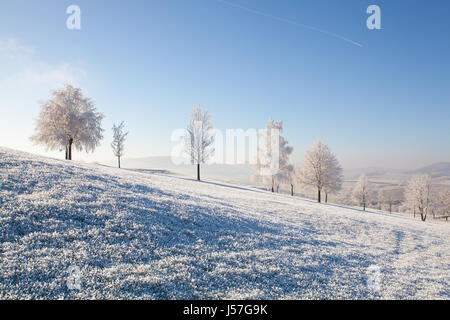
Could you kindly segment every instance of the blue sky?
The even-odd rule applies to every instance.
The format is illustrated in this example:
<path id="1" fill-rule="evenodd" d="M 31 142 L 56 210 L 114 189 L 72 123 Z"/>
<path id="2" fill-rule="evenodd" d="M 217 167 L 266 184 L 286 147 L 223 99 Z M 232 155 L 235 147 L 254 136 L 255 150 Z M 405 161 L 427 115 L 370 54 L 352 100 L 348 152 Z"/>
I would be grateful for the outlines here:
<path id="1" fill-rule="evenodd" d="M 60 157 L 64 156 L 32 145 L 28 139 L 33 132 L 33 121 L 39 113 L 38 100 L 49 99 L 49 90 L 69 81 L 81 87 L 105 115 L 105 137 L 100 148 L 91 155 L 75 153 L 75 159 L 104 161 L 112 156 L 110 147 L 112 123 L 124 120 L 130 132 L 127 147 L 127 157 L 169 155 L 172 147 L 170 137 L 173 130 L 185 127 L 192 107 L 201 103 L 211 114 L 214 126 L 223 130 L 230 128 L 262 128 L 270 118 L 284 121 L 284 136 L 294 148 L 294 159 L 300 161 L 306 148 L 318 137 L 328 144 L 346 168 L 373 167 L 413 168 L 439 161 L 450 161 L 450 80 L 449 1 L 416 1 L 343 1 L 205 0 L 91 1 L 40 1 L 2 0 L 0 4 L 0 145 Z M 66 29 L 66 8 L 72 4 L 80 5 L 82 29 L 75 31 Z M 366 8 L 372 4 L 380 5 L 382 30 L 368 30 Z M 309 28 L 305 25 L 361 43 L 362 48 L 332 35 Z"/>

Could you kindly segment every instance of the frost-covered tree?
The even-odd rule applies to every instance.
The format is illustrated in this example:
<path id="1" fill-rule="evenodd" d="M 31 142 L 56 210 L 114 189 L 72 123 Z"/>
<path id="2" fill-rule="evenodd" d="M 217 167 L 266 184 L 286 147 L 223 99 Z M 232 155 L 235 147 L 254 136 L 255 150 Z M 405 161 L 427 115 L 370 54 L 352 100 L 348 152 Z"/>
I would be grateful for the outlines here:
<path id="1" fill-rule="evenodd" d="M 325 197 L 325 202 L 328 202 L 328 194 L 335 194 L 339 192 L 342 188 L 343 178 L 343 170 L 334 154 L 331 153 L 328 160 L 327 169 L 327 173 L 325 177 L 324 185 Z"/>
<path id="2" fill-rule="evenodd" d="M 394 203 L 391 190 L 380 190 L 378 193 L 377 197 L 377 201 L 379 206 L 379 209 L 382 210 L 385 204 L 386 205 L 387 205 L 389 212 L 392 213 L 392 208 Z"/>
<path id="3" fill-rule="evenodd" d="M 287 181 L 289 185 L 290 189 L 290 192 L 291 196 L 294 196 L 294 188 L 297 183 L 298 179 L 297 172 L 298 174 L 298 168 L 293 164 L 291 164 L 287 166 Z"/>
<path id="4" fill-rule="evenodd" d="M 281 160 L 281 165 L 277 173 L 273 175 L 274 179 L 274 185 L 277 193 L 278 191 L 279 193 L 280 186 L 283 185 L 289 185 L 291 189 L 291 193 L 293 196 L 293 190 L 294 182 L 295 182 L 293 174 L 294 166 L 291 164 L 287 164 L 289 154 L 292 152 L 292 148 L 288 146 L 286 141 L 285 144 L 282 148 L 283 152 L 284 152 L 286 157 L 286 162 L 285 160 Z"/>
<path id="5" fill-rule="evenodd" d="M 272 192 L 278 191 L 279 185 L 289 179 L 289 156 L 292 152 L 293 148 L 289 146 L 287 141 L 280 135 L 283 129 L 283 125 L 282 121 L 277 121 L 271 120 L 266 124 L 266 128 L 258 136 L 258 140 L 257 161 L 253 168 L 257 171 L 256 175 L 263 184 L 264 185 L 269 186 Z"/>
<path id="6" fill-rule="evenodd" d="M 444 190 L 446 191 L 442 191 L 439 196 L 439 204 L 441 211 L 441 215 L 444 216 L 449 216 L 450 214 L 450 190 Z"/>
<path id="7" fill-rule="evenodd" d="M 373 194 L 373 196 L 376 196 L 377 200 L 378 209 L 381 210 L 383 209 L 384 200 L 381 190 L 379 191 L 375 191 Z"/>
<path id="8" fill-rule="evenodd" d="M 201 180 L 200 175 L 200 165 L 206 162 L 211 157 L 214 152 L 213 144 L 214 142 L 214 137 L 211 131 L 213 129 L 209 114 L 207 110 L 204 110 L 200 105 L 194 107 L 192 111 L 190 120 L 187 129 L 187 133 L 185 137 L 185 145 L 186 151 L 190 156 L 192 164 L 197 165 L 197 180 Z"/>
<path id="9" fill-rule="evenodd" d="M 425 221 L 431 204 L 431 177 L 428 175 L 417 175 L 411 178 L 405 190 L 405 199 L 407 207 L 412 210 L 419 212 L 422 221 Z"/>
<path id="10" fill-rule="evenodd" d="M 120 160 L 123 155 L 124 151 L 124 145 L 128 132 L 124 132 L 124 121 L 123 121 L 118 125 L 114 124 L 112 128 L 113 132 L 113 140 L 111 144 L 111 146 L 113 150 L 114 155 L 118 158 L 118 168 L 122 167 L 121 166 Z"/>
<path id="11" fill-rule="evenodd" d="M 102 133 L 101 122 L 104 116 L 96 111 L 94 104 L 90 99 L 83 96 L 81 90 L 70 85 L 66 85 L 63 89 L 52 91 L 52 99 L 42 103 L 40 112 L 36 126 L 36 133 L 30 138 L 34 143 L 45 145 L 48 150 L 66 150 L 66 160 L 72 160 L 72 146 L 80 151 L 93 152 L 98 145 L 103 137 Z"/>
<path id="12" fill-rule="evenodd" d="M 317 201 L 321 203 L 321 195 L 323 190 L 330 193 L 336 192 L 341 188 L 342 182 L 342 169 L 337 159 L 328 147 L 319 140 L 317 140 L 312 146 L 311 148 L 306 151 L 304 159 L 298 174 L 299 183 L 315 188 L 317 191 Z"/>
<path id="13" fill-rule="evenodd" d="M 353 190 L 352 196 L 354 201 L 362 206 L 364 211 L 365 211 L 367 205 L 369 201 L 370 190 L 369 187 L 369 182 L 367 177 L 365 174 L 361 174 Z"/>

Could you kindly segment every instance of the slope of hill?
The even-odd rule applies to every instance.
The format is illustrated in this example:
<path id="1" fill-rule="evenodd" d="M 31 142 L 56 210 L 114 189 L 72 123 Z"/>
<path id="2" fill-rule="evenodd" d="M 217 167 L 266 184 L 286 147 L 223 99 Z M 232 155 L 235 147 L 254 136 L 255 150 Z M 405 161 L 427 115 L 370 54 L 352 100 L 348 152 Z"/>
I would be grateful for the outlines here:
<path id="1" fill-rule="evenodd" d="M 1 201 L 0 206 L 0 298 L 71 298 L 189 299 L 228 298 L 279 299 L 434 298 L 450 299 L 450 229 L 447 223 L 423 222 L 381 212 L 362 212 L 357 209 L 328 204 L 317 204 L 312 201 L 219 182 L 200 182 L 178 177 L 60 161 L 0 148 Z M 80 268 L 81 289 L 68 289 L 67 282 L 72 265 Z M 370 286 L 374 267 L 379 271 L 379 287 Z"/>

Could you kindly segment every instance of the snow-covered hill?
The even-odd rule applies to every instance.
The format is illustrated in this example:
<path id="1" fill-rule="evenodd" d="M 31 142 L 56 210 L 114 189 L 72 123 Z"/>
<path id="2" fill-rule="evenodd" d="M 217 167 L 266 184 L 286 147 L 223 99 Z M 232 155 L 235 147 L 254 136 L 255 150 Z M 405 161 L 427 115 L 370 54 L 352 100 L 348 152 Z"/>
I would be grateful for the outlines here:
<path id="1" fill-rule="evenodd" d="M 450 227 L 448 223 L 424 222 L 380 212 L 362 212 L 358 209 L 329 204 L 318 204 L 309 200 L 274 194 L 256 189 L 216 182 L 199 182 L 180 177 L 118 169 L 95 165 L 69 163 L 0 148 L 1 199 L 0 210 L 0 298 L 144 298 L 148 299 L 259 298 L 339 298 L 450 298 Z M 80 268 L 81 289 L 68 289 L 67 282 L 71 266 Z"/>

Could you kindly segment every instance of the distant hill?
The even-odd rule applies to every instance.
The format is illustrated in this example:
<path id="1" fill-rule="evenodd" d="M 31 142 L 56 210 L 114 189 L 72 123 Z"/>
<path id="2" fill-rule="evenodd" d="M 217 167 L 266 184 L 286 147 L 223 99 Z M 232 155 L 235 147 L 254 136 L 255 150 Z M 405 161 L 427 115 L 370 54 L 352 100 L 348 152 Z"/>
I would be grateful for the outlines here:
<path id="1" fill-rule="evenodd" d="M 373 167 L 369 167 L 367 168 L 345 168 L 344 170 L 344 174 L 345 178 L 350 179 L 357 179 L 360 175 L 364 173 L 368 176 L 377 176 L 386 174 L 394 170 L 386 168 Z"/>
<path id="2" fill-rule="evenodd" d="M 450 162 L 439 162 L 433 164 L 416 169 L 412 170 L 408 170 L 394 169 L 373 167 L 365 168 L 353 168 L 344 170 L 344 174 L 347 179 L 356 179 L 360 174 L 365 173 L 368 177 L 377 178 L 387 178 L 391 181 L 393 178 L 401 180 L 409 179 L 411 175 L 420 174 L 428 174 L 435 178 L 450 177 Z"/>
<path id="3" fill-rule="evenodd" d="M 414 174 L 428 174 L 435 177 L 450 176 L 450 162 L 440 162 L 434 164 L 417 169 L 418 170 L 409 171 L 409 173 Z"/>

